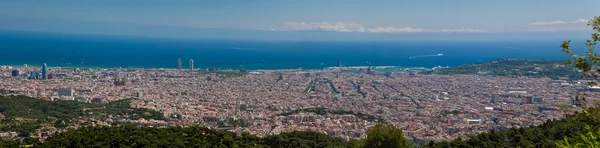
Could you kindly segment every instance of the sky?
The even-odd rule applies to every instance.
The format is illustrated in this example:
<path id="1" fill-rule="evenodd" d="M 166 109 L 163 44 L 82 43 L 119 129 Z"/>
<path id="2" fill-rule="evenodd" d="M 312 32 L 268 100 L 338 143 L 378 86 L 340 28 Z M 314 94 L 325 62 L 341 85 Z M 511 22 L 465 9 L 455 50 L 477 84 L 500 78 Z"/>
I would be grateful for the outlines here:
<path id="1" fill-rule="evenodd" d="M 94 34 L 125 35 L 161 37 L 237 38 L 292 39 L 322 38 L 333 39 L 374 39 L 395 38 L 404 39 L 425 34 L 451 34 L 465 38 L 480 38 L 477 36 L 503 36 L 508 39 L 525 35 L 530 38 L 578 35 L 592 31 L 586 24 L 589 19 L 600 15 L 600 0 L 368 0 L 306 0 L 302 1 L 282 0 L 257 0 L 249 1 L 245 0 L 199 1 L 162 1 L 148 0 L 138 1 L 132 0 L 128 1 L 108 0 L 99 1 L 65 0 L 43 1 L 0 1 L 0 30 Z"/>

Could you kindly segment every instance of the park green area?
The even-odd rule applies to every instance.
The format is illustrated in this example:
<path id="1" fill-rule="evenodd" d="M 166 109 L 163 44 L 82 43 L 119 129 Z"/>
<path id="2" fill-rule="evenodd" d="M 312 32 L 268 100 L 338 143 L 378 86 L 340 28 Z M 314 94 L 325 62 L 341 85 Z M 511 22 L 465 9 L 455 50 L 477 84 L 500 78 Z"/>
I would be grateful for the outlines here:
<path id="1" fill-rule="evenodd" d="M 73 101 L 49 101 L 23 96 L 0 96 L 0 113 L 5 117 L 0 120 L 0 131 L 9 132 L 17 132 L 22 136 L 26 136 L 42 127 L 47 127 L 64 128 L 77 125 L 89 125 L 94 121 L 98 120 L 102 121 L 109 118 L 116 119 L 138 119 L 142 118 L 159 120 L 164 119 L 163 115 L 159 112 L 151 110 L 134 108 L 130 108 L 129 103 L 132 99 L 127 99 L 115 101 L 109 103 L 99 104 L 84 103 Z"/>
<path id="2" fill-rule="evenodd" d="M 314 113 L 318 115 L 325 115 L 329 114 L 336 115 L 353 115 L 363 120 L 365 120 L 371 122 L 384 122 L 386 121 L 378 117 L 376 117 L 372 115 L 366 114 L 359 112 L 350 111 L 342 110 L 329 110 L 325 108 L 321 107 L 317 108 L 313 108 L 299 109 L 288 112 L 286 112 L 276 115 L 279 116 L 286 116 L 298 114 L 303 113 Z"/>

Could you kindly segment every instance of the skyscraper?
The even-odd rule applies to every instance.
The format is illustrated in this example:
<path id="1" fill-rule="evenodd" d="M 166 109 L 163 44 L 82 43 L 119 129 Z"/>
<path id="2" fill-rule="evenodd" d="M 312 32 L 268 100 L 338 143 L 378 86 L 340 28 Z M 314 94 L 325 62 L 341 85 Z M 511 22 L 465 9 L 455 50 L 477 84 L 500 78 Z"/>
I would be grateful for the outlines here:
<path id="1" fill-rule="evenodd" d="M 46 63 L 44 63 L 42 69 L 41 74 L 42 72 L 42 79 L 45 80 L 48 78 L 48 71 L 47 73 L 48 69 Z"/>
<path id="2" fill-rule="evenodd" d="M 189 61 L 189 66 L 190 70 L 194 70 L 194 61 L 195 60 L 191 59 Z"/>
<path id="3" fill-rule="evenodd" d="M 12 74 L 13 77 L 16 77 L 20 75 L 20 71 L 18 70 L 12 70 L 11 74 Z"/>
<path id="4" fill-rule="evenodd" d="M 182 61 L 180 57 L 178 60 L 178 70 L 182 70 Z"/>
<path id="5" fill-rule="evenodd" d="M 342 61 L 340 59 L 338 62 L 338 67 L 342 67 L 343 65 L 342 66 Z"/>

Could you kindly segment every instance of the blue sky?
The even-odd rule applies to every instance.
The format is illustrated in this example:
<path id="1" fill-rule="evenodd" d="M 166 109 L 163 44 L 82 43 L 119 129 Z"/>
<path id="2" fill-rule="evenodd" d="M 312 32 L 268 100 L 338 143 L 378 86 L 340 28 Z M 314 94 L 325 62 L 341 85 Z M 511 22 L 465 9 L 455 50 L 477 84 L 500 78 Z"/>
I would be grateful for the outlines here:
<path id="1" fill-rule="evenodd" d="M 312 31 L 315 36 L 327 32 L 333 34 L 343 34 L 332 36 L 356 36 L 357 38 L 373 36 L 384 36 L 421 33 L 451 33 L 470 34 L 508 33 L 517 34 L 521 33 L 540 34 L 552 32 L 558 35 L 562 33 L 590 32 L 585 22 L 594 16 L 600 15 L 600 0 L 368 0 L 308 0 L 302 1 L 280 0 L 266 1 L 262 0 L 248 1 L 154 1 L 150 0 L 138 1 L 88 1 L 76 0 L 70 1 L 57 0 L 53 1 L 0 1 L 0 30 L 9 30 L 78 33 L 109 34 L 119 34 L 143 36 L 176 37 L 210 37 L 206 35 L 229 34 L 230 39 L 239 36 L 253 36 L 249 34 L 264 33 L 274 36 L 287 33 L 286 37 L 305 36 L 310 37 Z"/>

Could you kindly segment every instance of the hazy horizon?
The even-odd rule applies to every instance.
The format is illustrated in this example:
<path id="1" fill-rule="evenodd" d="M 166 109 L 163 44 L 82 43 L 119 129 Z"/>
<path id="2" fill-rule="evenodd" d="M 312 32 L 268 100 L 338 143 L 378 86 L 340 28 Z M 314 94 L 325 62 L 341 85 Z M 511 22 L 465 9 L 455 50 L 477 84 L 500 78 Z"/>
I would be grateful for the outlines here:
<path id="1" fill-rule="evenodd" d="M 11 31 L 93 34 L 125 36 L 176 38 L 276 40 L 313 40 L 336 41 L 415 40 L 555 40 L 578 39 L 589 35 L 591 29 L 585 24 L 596 14 L 600 14 L 600 9 L 595 9 L 600 2 L 592 0 L 579 0 L 575 2 L 554 0 L 545 2 L 543 7 L 536 1 L 474 1 L 470 0 L 446 1 L 434 0 L 424 1 L 342 1 L 333 0 L 324 2 L 308 1 L 262 1 L 252 2 L 240 1 L 218 2 L 182 2 L 178 3 L 154 1 L 137 2 L 133 1 L 106 1 L 100 2 L 86 1 L 54 1 L 50 2 L 4 1 L 0 2 L 0 30 Z"/>

